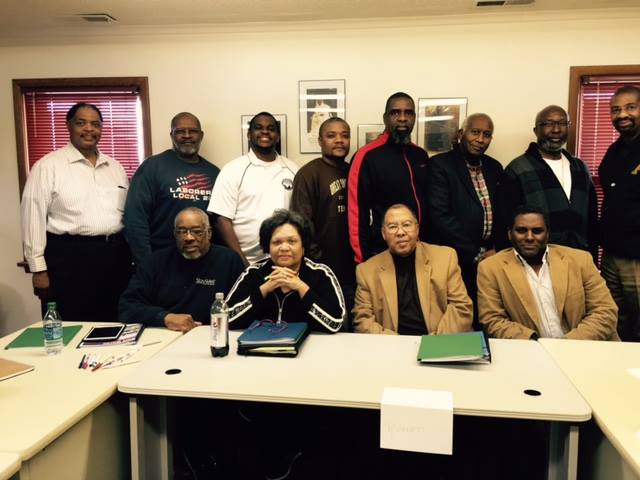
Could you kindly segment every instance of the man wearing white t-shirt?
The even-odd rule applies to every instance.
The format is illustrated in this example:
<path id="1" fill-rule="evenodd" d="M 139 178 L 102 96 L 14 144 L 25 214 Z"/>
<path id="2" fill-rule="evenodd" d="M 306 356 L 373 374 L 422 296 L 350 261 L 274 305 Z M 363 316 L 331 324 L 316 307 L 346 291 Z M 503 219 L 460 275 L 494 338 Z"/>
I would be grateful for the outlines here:
<path id="1" fill-rule="evenodd" d="M 254 262 L 265 256 L 259 244 L 259 228 L 263 220 L 271 216 L 276 209 L 288 209 L 290 201 L 294 177 L 299 167 L 294 162 L 278 154 L 275 147 L 280 138 L 279 126 L 273 115 L 267 112 L 261 112 L 254 116 L 249 123 L 248 138 L 250 146 L 249 153 L 233 160 L 223 167 L 214 186 L 210 202 L 207 210 L 217 215 L 216 223 L 222 239 L 226 245 L 241 255 L 246 264 Z"/>
<path id="2" fill-rule="evenodd" d="M 537 139 L 536 143 L 531 143 L 525 153 L 512 161 L 505 169 L 504 174 L 499 184 L 499 196 L 502 205 L 514 207 L 525 205 L 536 207 L 549 217 L 550 243 L 562 245 L 590 251 L 596 259 L 598 245 L 597 220 L 597 201 L 595 189 L 589 172 L 585 164 L 562 148 L 567 139 L 570 122 L 567 114 L 562 107 L 551 105 L 546 107 L 537 114 L 533 130 Z M 506 211 L 498 232 L 499 236 L 497 243 L 499 248 L 508 247 L 507 230 L 510 212 Z"/>

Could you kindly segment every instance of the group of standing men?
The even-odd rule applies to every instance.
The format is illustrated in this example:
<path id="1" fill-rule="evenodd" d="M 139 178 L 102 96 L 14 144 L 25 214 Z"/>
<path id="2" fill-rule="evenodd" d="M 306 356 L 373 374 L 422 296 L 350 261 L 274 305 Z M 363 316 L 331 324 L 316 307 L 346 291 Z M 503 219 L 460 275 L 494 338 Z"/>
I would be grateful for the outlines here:
<path id="1" fill-rule="evenodd" d="M 190 113 L 178 113 L 170 123 L 173 148 L 144 160 L 129 184 L 121 166 L 97 149 L 103 120 L 96 106 L 78 103 L 66 115 L 71 143 L 37 161 L 28 179 L 22 201 L 25 256 L 33 273 L 34 292 L 43 299 L 55 298 L 65 320 L 116 320 L 118 300 L 131 275 L 131 255 L 137 267 L 148 272 L 167 260 L 152 253 L 175 245 L 184 260 L 223 255 L 218 248 L 209 248 L 210 229 L 194 208 L 186 218 L 177 214 L 190 206 L 209 212 L 218 240 L 237 253 L 242 262 L 229 257 L 217 271 L 198 276 L 198 268 L 184 281 L 226 292 L 242 267 L 263 257 L 257 234 L 262 221 L 279 208 L 291 208 L 310 218 L 317 239 L 310 255 L 331 266 L 340 281 L 350 308 L 355 302 L 354 325 L 357 331 L 373 331 L 372 318 L 382 329 L 402 333 L 434 333 L 440 331 L 434 319 L 450 314 L 446 287 L 442 293 L 436 280 L 425 281 L 443 299 L 424 298 L 423 270 L 440 274 L 451 270 L 451 257 L 461 277 L 475 308 L 463 301 L 458 313 L 483 312 L 482 305 L 495 309 L 495 299 L 481 288 L 478 308 L 477 267 L 511 244 L 520 260 L 552 283 L 556 279 L 548 243 L 589 251 L 595 257 L 600 243 L 604 248 L 603 275 L 621 312 L 618 329 L 623 339 L 640 341 L 640 254 L 635 247 L 640 243 L 640 89 L 623 86 L 611 99 L 611 117 L 621 137 L 610 147 L 599 169 L 605 201 L 599 230 L 595 189 L 586 165 L 562 148 L 568 136 L 569 117 L 562 107 L 548 106 L 537 114 L 533 130 L 537 140 L 505 168 L 486 154 L 495 130 L 490 116 L 479 112 L 466 118 L 451 151 L 431 158 L 410 140 L 416 117 L 414 100 L 401 91 L 388 98 L 383 116 L 385 133 L 356 152 L 350 164 L 345 161 L 350 148 L 350 128 L 345 120 L 332 116 L 321 125 L 318 136 L 323 156 L 301 167 L 276 152 L 280 128 L 274 116 L 263 111 L 252 118 L 248 129 L 249 153 L 226 164 L 221 171 L 198 154 L 204 134 L 198 119 Z M 199 322 L 192 315 L 159 308 L 150 323 L 187 331 Z M 454 254 L 417 240 L 453 247 Z M 390 305 L 374 305 L 379 298 L 377 287 Z M 556 319 L 568 330 L 561 308 Z M 510 210 L 525 205 L 516 220 Z M 552 274 L 539 273 L 548 262 Z M 535 296 L 539 309 L 546 299 Z M 534 335 L 551 333 L 539 327 Z M 191 287 L 180 283 L 177 290 Z M 185 225 L 194 220 L 199 227 Z"/>

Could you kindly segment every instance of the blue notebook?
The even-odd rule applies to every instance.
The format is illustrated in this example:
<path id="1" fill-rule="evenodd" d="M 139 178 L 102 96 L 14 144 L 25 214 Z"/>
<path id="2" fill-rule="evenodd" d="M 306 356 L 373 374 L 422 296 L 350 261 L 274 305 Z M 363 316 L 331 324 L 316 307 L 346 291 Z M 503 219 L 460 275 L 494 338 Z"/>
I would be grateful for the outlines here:
<path id="1" fill-rule="evenodd" d="M 308 325 L 303 322 L 294 322 L 290 323 L 286 322 L 277 323 L 267 320 L 256 320 L 242 333 L 238 339 L 238 354 L 247 355 L 282 356 L 296 356 L 308 332 Z"/>

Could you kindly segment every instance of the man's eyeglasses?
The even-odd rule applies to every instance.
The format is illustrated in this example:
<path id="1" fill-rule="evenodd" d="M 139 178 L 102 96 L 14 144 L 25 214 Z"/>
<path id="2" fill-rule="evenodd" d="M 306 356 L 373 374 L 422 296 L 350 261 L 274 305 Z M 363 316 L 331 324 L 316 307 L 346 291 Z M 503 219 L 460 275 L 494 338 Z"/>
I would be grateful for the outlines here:
<path id="1" fill-rule="evenodd" d="M 198 129 L 173 129 L 173 134 L 177 136 L 181 136 L 198 135 L 202 133 L 202 131 Z"/>
<path id="2" fill-rule="evenodd" d="M 387 231 L 393 234 L 397 233 L 398 232 L 400 228 L 405 232 L 410 231 L 415 227 L 416 223 L 417 222 L 413 222 L 407 221 L 400 224 L 390 223 L 392 224 L 388 224 L 384 227 L 388 230 Z"/>
<path id="3" fill-rule="evenodd" d="M 202 238 L 209 230 L 198 228 L 177 228 L 173 231 L 177 237 L 186 238 L 190 234 L 195 238 Z"/>
<path id="4" fill-rule="evenodd" d="M 562 128 L 566 128 L 570 125 L 570 121 L 564 120 L 561 121 L 546 121 L 540 122 L 539 121 L 538 126 L 545 128 L 557 127 Z"/>

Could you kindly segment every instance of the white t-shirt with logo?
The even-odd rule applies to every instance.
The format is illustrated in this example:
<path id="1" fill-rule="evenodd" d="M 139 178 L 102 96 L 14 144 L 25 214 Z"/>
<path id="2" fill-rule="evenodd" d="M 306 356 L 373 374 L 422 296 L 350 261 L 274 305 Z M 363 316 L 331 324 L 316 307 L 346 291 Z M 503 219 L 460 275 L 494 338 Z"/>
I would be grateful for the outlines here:
<path id="1" fill-rule="evenodd" d="M 299 167 L 296 163 L 280 155 L 272 162 L 261 161 L 251 149 L 248 154 L 235 159 L 224 166 L 216 180 L 207 210 L 232 220 L 233 226 L 241 248 L 248 261 L 252 263 L 266 256 L 259 244 L 259 229 L 262 221 L 271 216 L 276 209 L 289 208 L 294 176 Z"/>

